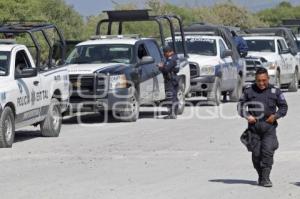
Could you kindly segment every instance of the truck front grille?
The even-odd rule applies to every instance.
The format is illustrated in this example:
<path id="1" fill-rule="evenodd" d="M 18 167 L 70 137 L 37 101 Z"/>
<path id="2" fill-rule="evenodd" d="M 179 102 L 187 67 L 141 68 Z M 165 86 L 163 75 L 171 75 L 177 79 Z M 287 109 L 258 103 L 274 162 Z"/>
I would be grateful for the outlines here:
<path id="1" fill-rule="evenodd" d="M 70 75 L 70 82 L 72 86 L 72 89 L 71 102 L 73 97 L 75 99 L 82 98 L 90 99 L 93 98 L 102 98 L 106 96 L 107 95 L 108 87 L 108 76 L 104 75 L 98 75 L 94 74 L 96 75 Z"/>

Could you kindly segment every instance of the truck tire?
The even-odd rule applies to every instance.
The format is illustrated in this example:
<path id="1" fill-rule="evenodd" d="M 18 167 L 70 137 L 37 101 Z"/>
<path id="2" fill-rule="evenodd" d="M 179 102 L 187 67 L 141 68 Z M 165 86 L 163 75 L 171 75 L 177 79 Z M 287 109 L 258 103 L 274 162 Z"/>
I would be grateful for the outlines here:
<path id="1" fill-rule="evenodd" d="M 295 72 L 293 75 L 293 79 L 291 83 L 288 88 L 288 91 L 291 92 L 296 92 L 298 91 L 299 83 L 298 71 L 296 69 Z"/>
<path id="2" fill-rule="evenodd" d="M 237 83 L 233 91 L 230 92 L 229 97 L 230 95 L 230 100 L 234 102 L 238 102 L 242 94 L 243 90 L 243 83 L 242 78 L 238 75 Z"/>
<path id="3" fill-rule="evenodd" d="M 208 92 L 207 97 L 208 101 L 213 103 L 215 106 L 219 106 L 221 103 L 221 98 L 222 94 L 221 89 L 221 82 L 219 77 L 216 77 L 214 84 L 214 85 L 211 92 Z"/>
<path id="4" fill-rule="evenodd" d="M 15 118 L 12 109 L 9 107 L 5 107 L 2 113 L 0 120 L 0 148 L 11 148 L 14 141 L 15 133 Z"/>
<path id="5" fill-rule="evenodd" d="M 185 86 L 183 82 L 181 81 L 180 80 L 179 84 L 177 96 L 178 98 L 178 108 L 177 113 L 178 115 L 182 115 L 184 113 L 185 105 L 185 96 L 184 92 L 185 90 Z"/>
<path id="6" fill-rule="evenodd" d="M 45 119 L 40 124 L 41 132 L 42 136 L 47 137 L 58 137 L 60 133 L 62 122 L 62 115 L 60 107 L 60 102 L 56 99 L 54 97 L 51 101 L 47 115 Z"/>
<path id="7" fill-rule="evenodd" d="M 280 89 L 281 89 L 281 82 L 280 73 L 281 72 L 277 71 L 275 77 L 275 86 Z"/>
<path id="8" fill-rule="evenodd" d="M 119 112 L 119 117 L 118 119 L 123 122 L 136 122 L 139 118 L 140 105 L 139 100 L 138 94 L 135 88 L 134 94 L 130 97 L 129 102 L 127 105 L 126 110 L 122 111 Z"/>

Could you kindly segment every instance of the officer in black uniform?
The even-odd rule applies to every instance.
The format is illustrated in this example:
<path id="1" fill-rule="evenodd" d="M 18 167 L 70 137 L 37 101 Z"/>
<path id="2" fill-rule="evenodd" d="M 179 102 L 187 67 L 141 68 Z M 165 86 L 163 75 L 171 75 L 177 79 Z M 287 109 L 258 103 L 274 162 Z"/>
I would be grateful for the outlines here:
<path id="1" fill-rule="evenodd" d="M 159 64 L 158 66 L 160 71 L 163 73 L 164 79 L 165 84 L 166 96 L 168 103 L 169 115 L 164 119 L 176 119 L 177 117 L 178 103 L 178 95 L 177 97 L 178 89 L 178 78 L 177 73 L 179 72 L 179 68 L 177 68 L 177 65 L 178 57 L 175 53 L 172 47 L 167 46 L 163 48 L 165 58 L 165 62 Z"/>
<path id="2" fill-rule="evenodd" d="M 269 84 L 269 78 L 268 71 L 263 68 L 257 70 L 256 75 L 256 83 L 246 87 L 238 105 L 239 114 L 248 120 L 248 130 L 252 132 L 251 141 L 252 162 L 259 176 L 258 183 L 261 186 L 268 187 L 272 187 L 272 183 L 270 179 L 270 174 L 273 166 L 275 149 L 276 151 L 279 145 L 276 134 L 276 129 L 278 125 L 277 120 L 283 117 L 287 114 L 288 106 L 284 96 L 280 90 L 272 85 Z"/>

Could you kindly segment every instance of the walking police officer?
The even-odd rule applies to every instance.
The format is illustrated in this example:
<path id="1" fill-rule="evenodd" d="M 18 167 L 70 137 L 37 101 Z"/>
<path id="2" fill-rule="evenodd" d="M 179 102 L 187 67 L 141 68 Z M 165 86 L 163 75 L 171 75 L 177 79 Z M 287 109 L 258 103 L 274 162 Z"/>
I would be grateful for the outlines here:
<path id="1" fill-rule="evenodd" d="M 177 97 L 179 83 L 178 85 L 178 78 L 177 73 L 179 72 L 179 68 L 177 67 L 177 63 L 178 57 L 172 48 L 168 46 L 167 46 L 163 48 L 163 49 L 165 60 L 165 62 L 158 65 L 159 69 L 163 74 L 164 78 L 166 95 L 168 105 L 169 113 L 167 117 L 164 118 L 167 119 L 176 119 L 177 117 L 178 103 L 178 95 Z"/>
<path id="2" fill-rule="evenodd" d="M 238 105 L 239 114 L 248 120 L 248 129 L 251 133 L 251 147 L 253 165 L 259 175 L 258 184 L 265 187 L 272 187 L 272 183 L 270 179 L 270 175 L 274 160 L 274 154 L 278 147 L 278 142 L 276 134 L 276 129 L 278 125 L 277 120 L 283 117 L 287 114 L 288 106 L 284 96 L 280 90 L 272 85 L 269 84 L 269 79 L 268 70 L 261 68 L 256 71 L 256 83 L 245 88 L 244 92 Z"/>

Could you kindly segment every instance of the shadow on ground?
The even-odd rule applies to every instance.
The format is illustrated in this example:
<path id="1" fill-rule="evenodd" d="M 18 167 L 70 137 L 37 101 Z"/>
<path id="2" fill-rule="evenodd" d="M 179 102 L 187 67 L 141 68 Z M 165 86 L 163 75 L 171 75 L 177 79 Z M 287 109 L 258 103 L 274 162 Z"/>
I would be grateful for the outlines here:
<path id="1" fill-rule="evenodd" d="M 41 132 L 39 131 L 16 131 L 15 136 L 14 142 L 17 143 L 17 142 L 21 142 L 33 139 L 42 137 Z"/>
<path id="2" fill-rule="evenodd" d="M 300 182 L 293 182 L 295 183 L 290 183 L 296 186 L 300 187 Z"/>
<path id="3" fill-rule="evenodd" d="M 82 124 L 90 124 L 109 123 L 121 123 L 123 122 L 119 120 L 114 118 L 112 114 L 112 113 L 105 114 L 99 113 L 87 113 L 85 114 L 77 115 L 65 117 L 63 120 L 63 124 L 65 125 Z M 139 119 L 158 119 L 168 114 L 167 113 L 166 111 L 158 111 L 152 110 L 150 111 L 141 111 L 139 117 Z"/>
<path id="4" fill-rule="evenodd" d="M 209 182 L 217 183 L 221 183 L 231 185 L 237 184 L 250 185 L 257 185 L 257 182 L 255 181 L 244 180 L 238 179 L 215 179 L 213 180 L 209 180 Z"/>

